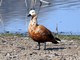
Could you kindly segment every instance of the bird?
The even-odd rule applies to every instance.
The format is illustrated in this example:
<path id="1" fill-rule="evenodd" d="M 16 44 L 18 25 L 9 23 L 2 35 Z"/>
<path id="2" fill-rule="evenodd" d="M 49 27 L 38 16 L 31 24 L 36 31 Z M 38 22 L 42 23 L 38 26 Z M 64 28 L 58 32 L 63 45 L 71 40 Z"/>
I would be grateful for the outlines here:
<path id="1" fill-rule="evenodd" d="M 51 42 L 55 44 L 56 44 L 60 43 L 57 41 L 62 41 L 58 38 L 53 36 L 52 32 L 44 26 L 39 24 L 38 23 L 37 19 L 37 15 L 36 11 L 32 9 L 32 10 L 29 11 L 28 17 L 32 16 L 31 17 L 30 22 L 28 28 L 28 32 L 30 37 L 36 42 L 37 42 L 39 47 L 38 50 L 40 50 L 40 43 L 44 43 L 44 50 L 46 50 L 46 42 Z"/>
<path id="2" fill-rule="evenodd" d="M 46 7 L 51 5 L 51 3 L 47 1 L 43 0 L 40 0 L 40 7 Z"/>
<path id="3" fill-rule="evenodd" d="M 51 3 L 49 2 L 44 0 L 40 0 L 41 3 L 44 3 L 49 5 Z"/>

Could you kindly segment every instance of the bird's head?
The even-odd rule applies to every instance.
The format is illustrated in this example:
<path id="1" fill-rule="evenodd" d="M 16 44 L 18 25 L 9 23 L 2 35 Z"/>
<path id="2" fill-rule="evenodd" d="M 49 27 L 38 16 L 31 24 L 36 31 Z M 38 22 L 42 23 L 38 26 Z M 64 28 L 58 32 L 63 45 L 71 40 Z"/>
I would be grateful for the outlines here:
<path id="1" fill-rule="evenodd" d="M 30 10 L 28 16 L 28 17 L 33 16 L 37 15 L 36 14 L 36 11 L 34 10 Z"/>

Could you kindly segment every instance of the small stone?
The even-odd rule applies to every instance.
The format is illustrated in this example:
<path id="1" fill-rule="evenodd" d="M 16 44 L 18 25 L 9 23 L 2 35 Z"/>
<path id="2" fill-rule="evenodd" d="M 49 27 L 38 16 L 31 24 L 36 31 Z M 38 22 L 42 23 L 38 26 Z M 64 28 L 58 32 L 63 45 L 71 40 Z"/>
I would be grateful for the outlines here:
<path id="1" fill-rule="evenodd" d="M 32 53 L 29 54 L 32 55 Z"/>
<path id="2" fill-rule="evenodd" d="M 50 58 L 51 57 L 47 55 L 47 56 L 44 57 Z"/>
<path id="3" fill-rule="evenodd" d="M 71 49 L 71 47 L 67 47 L 70 49 Z"/>
<path id="4" fill-rule="evenodd" d="M 2 39 L 2 43 L 5 43 L 7 41 L 3 40 Z"/>
<path id="5" fill-rule="evenodd" d="M 8 43 L 4 40 L 2 40 L 3 45 L 4 44 L 6 44 Z"/>
<path id="6" fill-rule="evenodd" d="M 54 53 L 55 56 L 60 56 L 58 54 Z"/>
<path id="7" fill-rule="evenodd" d="M 22 50 L 25 50 L 25 48 L 23 47 L 16 47 L 19 48 Z"/>
<path id="8" fill-rule="evenodd" d="M 13 56 L 13 58 L 16 58 L 16 56 Z"/>
<path id="9" fill-rule="evenodd" d="M 33 52 L 33 54 L 37 54 L 37 52 Z"/>
<path id="10" fill-rule="evenodd" d="M 8 54 L 4 55 L 9 57 L 10 55 L 10 53 L 6 53 Z"/>

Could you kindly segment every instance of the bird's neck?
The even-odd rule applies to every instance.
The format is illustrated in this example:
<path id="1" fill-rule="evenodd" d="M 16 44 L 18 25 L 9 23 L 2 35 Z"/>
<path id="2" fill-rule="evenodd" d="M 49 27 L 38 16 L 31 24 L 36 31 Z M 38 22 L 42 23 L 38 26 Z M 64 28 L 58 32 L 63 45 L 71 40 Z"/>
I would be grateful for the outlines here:
<path id="1" fill-rule="evenodd" d="M 31 22 L 33 25 L 37 25 L 37 15 L 33 16 L 32 15 Z"/>
<path id="2" fill-rule="evenodd" d="M 37 21 L 37 15 L 33 15 L 35 16 L 32 16 L 31 20 L 33 20 Z"/>
<path id="3" fill-rule="evenodd" d="M 29 28 L 31 26 L 33 28 L 37 26 L 38 25 L 37 20 L 37 16 L 35 15 L 36 16 L 32 16 L 31 21 L 30 19 Z"/>

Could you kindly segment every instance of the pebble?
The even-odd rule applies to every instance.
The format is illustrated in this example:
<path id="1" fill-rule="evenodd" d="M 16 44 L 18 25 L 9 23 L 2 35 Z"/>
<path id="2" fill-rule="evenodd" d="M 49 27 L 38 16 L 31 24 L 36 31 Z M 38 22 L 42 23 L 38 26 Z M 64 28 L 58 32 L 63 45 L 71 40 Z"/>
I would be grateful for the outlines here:
<path id="1" fill-rule="evenodd" d="M 10 53 L 6 53 L 7 54 L 5 56 L 9 57 L 10 55 Z"/>
<path id="2" fill-rule="evenodd" d="M 22 50 L 25 50 L 25 48 L 23 47 L 16 47 L 19 48 Z"/>
<path id="3" fill-rule="evenodd" d="M 58 54 L 54 53 L 55 56 L 60 56 Z"/>

